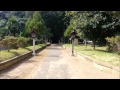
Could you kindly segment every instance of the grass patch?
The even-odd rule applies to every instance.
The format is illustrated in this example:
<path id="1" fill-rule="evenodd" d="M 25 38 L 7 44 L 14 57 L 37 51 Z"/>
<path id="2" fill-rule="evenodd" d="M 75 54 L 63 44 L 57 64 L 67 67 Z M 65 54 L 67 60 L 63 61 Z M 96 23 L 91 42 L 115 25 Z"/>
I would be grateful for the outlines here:
<path id="1" fill-rule="evenodd" d="M 6 60 L 7 60 L 16 56 L 17 56 L 21 55 L 30 51 L 32 51 L 33 47 L 34 46 L 29 46 L 25 48 L 20 48 L 16 50 L 17 49 L 11 49 L 9 53 L 8 50 L 0 51 L 0 62 Z M 35 49 L 42 48 L 40 47 L 45 46 L 45 44 L 39 44 L 35 46 Z"/>
<path id="2" fill-rule="evenodd" d="M 78 45 L 74 47 L 75 51 L 76 51 L 82 54 L 90 57 L 98 61 L 104 62 L 108 62 L 116 66 L 120 65 L 120 55 L 119 55 L 115 53 L 111 53 L 106 51 L 107 46 L 106 48 L 105 46 L 103 47 L 96 47 L 96 50 L 93 50 L 93 46 L 92 48 L 91 45 L 87 45 L 87 47 L 84 45 Z M 72 46 L 71 44 L 65 44 L 63 45 L 69 48 L 73 47 Z"/>

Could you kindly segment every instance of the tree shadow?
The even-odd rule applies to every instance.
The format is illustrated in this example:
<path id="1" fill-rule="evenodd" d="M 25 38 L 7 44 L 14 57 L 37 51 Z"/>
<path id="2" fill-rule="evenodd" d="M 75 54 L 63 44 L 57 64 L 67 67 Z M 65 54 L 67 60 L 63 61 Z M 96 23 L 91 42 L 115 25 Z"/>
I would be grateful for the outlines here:
<path id="1" fill-rule="evenodd" d="M 113 53 L 106 50 L 95 49 L 96 51 L 108 53 Z"/>
<path id="2" fill-rule="evenodd" d="M 85 50 L 80 50 L 83 51 L 93 51 L 93 49 L 83 49 Z"/>
<path id="3" fill-rule="evenodd" d="M 84 50 L 78 49 L 80 51 L 93 51 L 93 49 L 82 49 Z"/>
<path id="4" fill-rule="evenodd" d="M 106 50 L 94 49 L 96 50 L 90 49 L 86 49 L 82 50 L 78 50 L 81 51 L 97 51 L 107 53 L 113 53 Z"/>

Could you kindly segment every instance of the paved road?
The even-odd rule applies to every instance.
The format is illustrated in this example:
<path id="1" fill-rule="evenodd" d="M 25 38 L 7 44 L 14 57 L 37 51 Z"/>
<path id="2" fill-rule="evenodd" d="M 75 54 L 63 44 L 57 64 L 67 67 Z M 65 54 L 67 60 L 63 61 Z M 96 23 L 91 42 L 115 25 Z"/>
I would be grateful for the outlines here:
<path id="1" fill-rule="evenodd" d="M 82 57 L 77 55 L 78 56 L 71 56 L 69 50 L 67 50 L 58 45 L 54 44 L 52 44 L 52 45 L 48 47 L 44 50 L 41 52 L 36 55 L 38 56 L 32 57 L 23 61 L 7 70 L 1 72 L 0 74 L 0 78 L 3 79 L 115 79 L 119 78 L 119 75 L 117 73 L 116 75 L 114 74 L 102 71 L 99 69 L 93 66 L 94 65 L 90 62 L 85 60 L 86 59 Z"/>

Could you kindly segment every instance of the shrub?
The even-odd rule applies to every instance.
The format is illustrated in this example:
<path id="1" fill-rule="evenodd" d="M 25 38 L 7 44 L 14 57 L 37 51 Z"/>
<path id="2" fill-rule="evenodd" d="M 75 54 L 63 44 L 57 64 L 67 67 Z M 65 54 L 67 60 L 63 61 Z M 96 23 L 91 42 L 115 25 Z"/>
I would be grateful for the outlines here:
<path id="1" fill-rule="evenodd" d="M 120 53 L 120 36 L 116 36 L 116 37 L 115 44 L 116 42 L 118 52 Z"/>
<path id="2" fill-rule="evenodd" d="M 33 45 L 33 39 L 32 38 L 28 38 L 28 45 Z"/>
<path id="3" fill-rule="evenodd" d="M 30 39 L 23 37 L 18 37 L 17 42 L 18 47 L 22 47 L 23 48 L 28 46 L 28 40 Z"/>
<path id="4" fill-rule="evenodd" d="M 1 45 L 5 47 L 7 49 L 8 49 L 9 52 L 9 49 L 18 49 L 19 47 L 23 47 L 23 48 L 29 45 L 27 44 L 29 43 L 27 43 L 29 39 L 24 37 L 20 37 L 16 38 L 18 37 L 9 36 L 5 36 L 5 40 L 4 38 L 1 42 Z"/>
<path id="5" fill-rule="evenodd" d="M 0 41 L 0 49 L 2 46 L 2 41 Z"/>
<path id="6" fill-rule="evenodd" d="M 110 37 L 112 38 L 108 37 L 105 39 L 108 41 L 108 45 L 107 50 L 112 52 L 116 52 L 120 53 L 120 36 L 116 36 L 114 37 Z"/>
<path id="7" fill-rule="evenodd" d="M 9 52 L 9 49 L 18 49 L 17 42 L 17 38 L 12 36 L 5 36 L 5 40 L 4 38 L 1 42 L 6 49 L 8 49 Z"/>

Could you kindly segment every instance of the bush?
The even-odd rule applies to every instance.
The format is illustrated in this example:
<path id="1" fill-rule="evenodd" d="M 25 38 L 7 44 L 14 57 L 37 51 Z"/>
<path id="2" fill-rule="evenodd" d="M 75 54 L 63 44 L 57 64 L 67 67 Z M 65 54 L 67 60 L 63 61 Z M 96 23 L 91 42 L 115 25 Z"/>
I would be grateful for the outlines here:
<path id="1" fill-rule="evenodd" d="M 33 43 L 33 39 L 32 38 L 28 38 L 28 45 L 32 45 Z"/>
<path id="2" fill-rule="evenodd" d="M 8 48 L 8 52 L 10 49 L 19 49 L 17 48 L 22 47 L 23 48 L 28 46 L 28 41 L 29 39 L 24 37 L 20 37 L 16 38 L 18 37 L 9 36 L 5 36 L 5 40 L 4 38 L 1 42 L 1 46 L 4 46 L 7 50 Z"/>
<path id="3" fill-rule="evenodd" d="M 28 46 L 28 40 L 30 39 L 23 37 L 18 37 L 17 42 L 18 47 L 22 47 L 23 48 Z"/>
<path id="4" fill-rule="evenodd" d="M 2 41 L 0 41 L 0 49 L 2 46 Z"/>
<path id="5" fill-rule="evenodd" d="M 120 36 L 116 36 L 116 37 L 115 44 L 116 42 L 118 52 L 120 53 Z"/>
<path id="6" fill-rule="evenodd" d="M 108 37 L 105 39 L 108 41 L 108 45 L 107 50 L 112 52 L 116 52 L 120 53 L 120 36 L 116 36 L 114 37 L 110 37 L 112 38 Z"/>
<path id="7" fill-rule="evenodd" d="M 17 38 L 12 36 L 5 36 L 5 40 L 4 38 L 1 42 L 6 49 L 8 49 L 9 52 L 9 49 L 18 49 L 17 42 Z"/>

